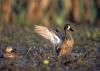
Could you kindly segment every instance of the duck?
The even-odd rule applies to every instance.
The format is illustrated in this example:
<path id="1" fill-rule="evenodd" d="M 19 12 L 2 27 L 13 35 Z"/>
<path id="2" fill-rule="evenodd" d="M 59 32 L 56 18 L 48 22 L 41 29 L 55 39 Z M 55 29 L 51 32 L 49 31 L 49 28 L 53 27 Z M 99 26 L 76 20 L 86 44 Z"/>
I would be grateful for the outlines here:
<path id="1" fill-rule="evenodd" d="M 6 49 L 4 51 L 4 56 L 3 54 L 4 58 L 9 59 L 16 59 L 21 57 L 20 53 L 16 53 L 16 49 L 14 49 L 11 47 L 6 47 Z"/>
<path id="2" fill-rule="evenodd" d="M 52 43 L 53 47 L 54 53 L 55 54 L 58 56 L 66 56 L 70 54 L 73 48 L 74 42 L 74 38 L 73 40 L 72 34 L 74 30 L 72 28 L 70 24 L 65 24 L 63 28 L 63 30 L 64 31 L 60 32 L 57 30 L 53 30 L 49 28 L 43 26 L 35 25 L 34 27 L 34 31 L 39 35 L 44 38 L 48 40 Z"/>
<path id="3" fill-rule="evenodd" d="M 74 40 L 72 34 L 73 36 L 73 31 L 74 31 L 71 27 L 71 25 L 67 24 L 64 26 L 64 35 L 62 39 L 63 41 L 57 50 L 58 55 L 61 56 L 69 56 L 67 55 L 71 54 L 71 52 L 74 46 Z"/>

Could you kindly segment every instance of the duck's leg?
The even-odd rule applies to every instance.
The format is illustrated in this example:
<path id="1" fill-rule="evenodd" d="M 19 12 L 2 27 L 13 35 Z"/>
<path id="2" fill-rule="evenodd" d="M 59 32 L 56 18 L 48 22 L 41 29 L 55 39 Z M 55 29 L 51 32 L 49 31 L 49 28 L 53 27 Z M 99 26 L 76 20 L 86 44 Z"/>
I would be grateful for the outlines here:
<path id="1" fill-rule="evenodd" d="M 56 50 L 57 57 L 58 55 L 59 57 L 59 55 L 61 48 L 59 46 Z"/>
<path id="2" fill-rule="evenodd" d="M 53 45 L 53 55 L 54 57 L 57 56 L 56 50 L 57 50 L 55 45 Z"/>

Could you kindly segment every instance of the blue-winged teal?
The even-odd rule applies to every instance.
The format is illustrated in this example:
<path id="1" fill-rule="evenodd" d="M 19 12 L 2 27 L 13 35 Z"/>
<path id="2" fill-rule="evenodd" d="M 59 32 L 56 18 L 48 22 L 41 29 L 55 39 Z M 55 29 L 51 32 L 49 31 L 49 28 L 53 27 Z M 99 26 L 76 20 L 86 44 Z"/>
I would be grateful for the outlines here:
<path id="1" fill-rule="evenodd" d="M 55 52 L 56 52 L 58 56 L 67 56 L 71 51 L 73 47 L 74 41 L 72 36 L 72 32 L 73 30 L 69 24 L 66 24 L 64 27 L 64 28 L 63 32 L 58 33 L 58 32 L 55 31 L 47 28 L 48 27 L 39 26 L 35 25 L 35 27 L 34 31 L 38 34 L 45 38 L 46 39 L 51 40 L 49 41 L 53 44 Z"/>

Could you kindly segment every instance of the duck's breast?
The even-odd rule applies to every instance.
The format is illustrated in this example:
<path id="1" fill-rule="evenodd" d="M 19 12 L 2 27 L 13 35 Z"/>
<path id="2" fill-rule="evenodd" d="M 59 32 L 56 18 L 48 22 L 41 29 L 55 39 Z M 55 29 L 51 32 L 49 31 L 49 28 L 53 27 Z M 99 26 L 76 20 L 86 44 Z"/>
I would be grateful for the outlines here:
<path id="1" fill-rule="evenodd" d="M 72 41 L 74 40 L 67 40 L 63 42 L 60 48 L 59 56 L 60 55 L 61 56 L 65 56 L 69 55 L 72 50 L 74 42 Z"/>

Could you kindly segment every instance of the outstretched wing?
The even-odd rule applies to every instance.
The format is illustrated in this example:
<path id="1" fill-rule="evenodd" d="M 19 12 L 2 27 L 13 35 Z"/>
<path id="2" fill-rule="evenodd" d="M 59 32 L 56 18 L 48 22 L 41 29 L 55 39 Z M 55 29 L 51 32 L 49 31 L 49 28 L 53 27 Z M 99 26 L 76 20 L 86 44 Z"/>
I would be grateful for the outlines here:
<path id="1" fill-rule="evenodd" d="M 60 38 L 53 32 L 51 31 L 46 27 L 35 25 L 34 31 L 38 34 L 45 38 L 46 39 L 50 40 L 53 44 L 56 44 L 61 42 Z"/>

